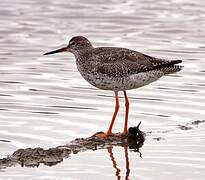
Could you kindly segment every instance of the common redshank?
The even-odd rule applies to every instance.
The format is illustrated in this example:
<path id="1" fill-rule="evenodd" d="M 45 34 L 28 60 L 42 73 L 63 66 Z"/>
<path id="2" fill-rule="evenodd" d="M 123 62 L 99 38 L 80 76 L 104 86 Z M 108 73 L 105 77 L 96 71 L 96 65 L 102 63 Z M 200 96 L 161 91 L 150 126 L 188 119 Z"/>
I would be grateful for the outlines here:
<path id="1" fill-rule="evenodd" d="M 182 62 L 181 60 L 169 60 L 161 59 L 149 56 L 136 51 L 124 48 L 112 47 L 99 47 L 95 48 L 88 39 L 82 36 L 77 36 L 72 38 L 69 42 L 68 46 L 49 52 L 48 52 L 43 55 L 47 55 L 62 52 L 70 52 L 74 54 L 76 61 L 77 67 L 80 73 L 86 81 L 88 81 L 92 85 L 100 89 L 106 90 L 110 90 L 114 91 L 115 95 L 115 110 L 113 114 L 111 122 L 108 129 L 103 135 L 108 136 L 112 134 L 112 130 L 119 108 L 119 103 L 118 92 L 123 91 L 125 99 L 125 108 L 126 106 L 125 115 L 124 129 L 123 133 L 128 133 L 128 124 L 129 102 L 126 90 L 138 88 L 146 85 L 157 80 L 164 75 L 165 75 L 177 72 L 181 70 L 183 66 L 175 65 Z"/>

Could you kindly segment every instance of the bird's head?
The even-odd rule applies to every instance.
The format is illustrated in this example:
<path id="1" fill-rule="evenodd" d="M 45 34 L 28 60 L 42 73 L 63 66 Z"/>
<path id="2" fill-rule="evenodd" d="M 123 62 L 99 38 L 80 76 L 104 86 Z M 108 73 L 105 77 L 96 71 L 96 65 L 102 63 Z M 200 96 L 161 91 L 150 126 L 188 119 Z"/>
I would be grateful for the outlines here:
<path id="1" fill-rule="evenodd" d="M 93 47 L 89 40 L 86 38 L 82 36 L 76 36 L 72 38 L 71 39 L 69 42 L 68 46 L 62 48 L 49 52 L 48 52 L 43 55 L 47 55 L 63 52 L 70 52 L 74 54 L 74 55 L 80 53 L 82 51 L 88 50 L 93 48 Z"/>

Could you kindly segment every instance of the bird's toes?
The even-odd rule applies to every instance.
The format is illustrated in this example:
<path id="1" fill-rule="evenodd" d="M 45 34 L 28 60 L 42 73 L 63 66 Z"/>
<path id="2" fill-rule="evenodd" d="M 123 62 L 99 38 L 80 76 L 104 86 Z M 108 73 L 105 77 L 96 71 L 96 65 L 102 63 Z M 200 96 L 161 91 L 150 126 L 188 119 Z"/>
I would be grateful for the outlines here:
<path id="1" fill-rule="evenodd" d="M 107 133 L 103 132 L 98 132 L 93 135 L 93 136 L 97 137 L 101 139 L 112 138 L 122 138 L 127 136 L 129 134 L 126 132 L 119 133 L 121 132 L 117 133 L 111 133 L 105 132 Z"/>
<path id="2" fill-rule="evenodd" d="M 102 132 L 98 132 L 93 135 L 94 136 L 95 136 L 101 139 L 106 139 L 108 137 L 112 136 L 114 134 L 110 133 L 112 134 L 108 133 Z"/>

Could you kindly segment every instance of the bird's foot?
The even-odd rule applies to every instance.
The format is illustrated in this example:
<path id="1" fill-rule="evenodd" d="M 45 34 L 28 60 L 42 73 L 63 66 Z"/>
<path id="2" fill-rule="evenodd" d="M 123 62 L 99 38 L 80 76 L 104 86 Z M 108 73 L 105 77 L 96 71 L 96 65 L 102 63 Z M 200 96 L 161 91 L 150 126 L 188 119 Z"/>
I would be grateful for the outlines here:
<path id="1" fill-rule="evenodd" d="M 113 133 L 105 132 L 107 133 L 103 132 L 98 132 L 93 135 L 94 136 L 95 136 L 101 139 L 105 139 L 109 137 L 114 137 L 121 138 L 127 135 L 128 133 L 127 132 L 119 133 Z"/>
<path id="2" fill-rule="evenodd" d="M 94 136 L 95 136 L 101 139 L 105 139 L 113 135 L 112 133 L 98 132 L 93 135 Z"/>

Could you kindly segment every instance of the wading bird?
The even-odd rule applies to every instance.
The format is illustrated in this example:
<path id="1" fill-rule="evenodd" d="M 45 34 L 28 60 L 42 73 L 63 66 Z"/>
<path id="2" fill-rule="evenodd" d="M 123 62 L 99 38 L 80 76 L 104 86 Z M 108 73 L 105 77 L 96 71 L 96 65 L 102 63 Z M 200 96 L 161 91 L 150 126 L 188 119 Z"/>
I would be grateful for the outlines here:
<path id="1" fill-rule="evenodd" d="M 112 47 L 99 47 L 95 48 L 88 39 L 82 36 L 77 36 L 72 38 L 69 42 L 68 46 L 43 54 L 46 55 L 62 52 L 70 52 L 74 54 L 76 61 L 77 67 L 80 73 L 84 79 L 94 86 L 100 89 L 114 91 L 115 95 L 115 110 L 113 114 L 111 122 L 107 132 L 104 133 L 104 137 L 111 135 L 115 119 L 119 109 L 119 103 L 118 92 L 123 91 L 125 99 L 125 104 L 126 108 L 125 117 L 124 129 L 123 133 L 128 133 L 128 124 L 129 102 L 126 90 L 138 88 L 146 85 L 157 80 L 164 75 L 165 75 L 177 72 L 181 70 L 183 66 L 175 65 L 182 62 L 181 60 L 169 60 L 161 59 L 149 56 L 136 51 L 124 48 Z"/>

